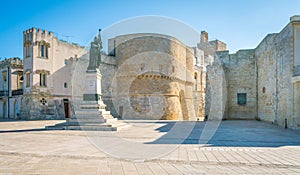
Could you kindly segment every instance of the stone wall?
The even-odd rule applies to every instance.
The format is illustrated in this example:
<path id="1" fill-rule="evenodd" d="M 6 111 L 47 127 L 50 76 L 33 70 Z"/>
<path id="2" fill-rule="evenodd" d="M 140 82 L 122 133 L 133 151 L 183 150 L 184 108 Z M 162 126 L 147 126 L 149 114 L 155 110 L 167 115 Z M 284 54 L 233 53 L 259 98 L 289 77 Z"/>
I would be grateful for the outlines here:
<path id="1" fill-rule="evenodd" d="M 195 114 L 197 118 L 197 120 L 202 121 L 204 120 L 205 116 L 205 100 L 206 82 L 206 72 L 202 69 L 204 69 L 204 67 L 198 66 L 194 66 L 194 80 L 195 82 L 193 96 L 194 96 L 193 103 L 194 101 L 194 106 Z"/>
<path id="2" fill-rule="evenodd" d="M 227 86 L 227 99 L 225 119 L 255 119 L 256 115 L 256 70 L 254 54 L 254 50 L 241 50 L 234 54 L 228 54 L 228 52 L 217 52 L 217 56 L 219 60 L 223 63 L 223 67 L 225 70 L 225 74 Z M 245 104 L 238 103 L 238 94 L 246 94 L 245 100 L 246 100 Z"/>
<path id="3" fill-rule="evenodd" d="M 206 100 L 205 109 L 205 120 L 213 120 L 218 121 L 224 119 L 225 109 L 226 109 L 227 91 L 227 86 L 226 81 L 225 74 L 222 63 L 220 60 L 216 59 L 212 64 L 212 65 L 207 66 L 206 87 L 206 97 L 205 102 Z"/>
<path id="4" fill-rule="evenodd" d="M 109 40 L 109 46 L 109 50 L 113 50 L 116 62 L 117 67 L 116 78 L 116 86 L 112 85 L 112 88 L 115 89 L 118 104 L 115 105 L 117 111 L 122 110 L 122 117 L 137 118 L 183 120 L 196 120 L 193 100 L 194 96 L 193 90 L 194 86 L 194 50 L 186 46 L 176 39 L 168 36 L 156 34 L 136 34 L 132 35 L 123 35 Z M 115 48 L 110 47 L 115 46 Z"/>
<path id="5" fill-rule="evenodd" d="M 295 65 L 295 61 L 298 50 L 293 47 L 299 41 L 300 32 L 295 32 L 300 25 L 298 18 L 292 17 L 290 23 L 279 33 L 267 35 L 255 49 L 251 50 L 241 50 L 234 54 L 229 54 L 228 51 L 218 52 L 216 54 L 215 62 L 220 61 L 225 72 L 227 91 L 226 110 L 224 119 L 257 119 L 269 122 L 278 125 L 290 128 L 299 128 L 298 104 L 299 100 L 299 89 L 297 71 L 298 71 Z M 211 96 L 217 93 L 213 89 L 213 84 L 216 80 L 209 79 L 207 83 L 207 105 L 206 115 L 210 115 L 212 107 L 214 106 L 212 100 L 215 98 Z M 211 77 L 212 70 L 216 70 L 217 64 L 212 64 L 215 66 L 209 66 L 208 77 Z M 238 95 L 244 103 L 239 104 Z"/>
<path id="6" fill-rule="evenodd" d="M 268 35 L 259 45 L 256 49 L 255 53 L 257 61 L 258 77 L 258 115 L 259 119 L 277 124 L 281 126 L 285 126 L 285 120 L 287 120 L 288 127 L 292 127 L 292 123 L 294 123 L 292 118 L 293 104 L 293 91 L 291 82 L 293 74 L 293 64 L 292 29 L 291 25 L 287 25 L 280 33 Z"/>

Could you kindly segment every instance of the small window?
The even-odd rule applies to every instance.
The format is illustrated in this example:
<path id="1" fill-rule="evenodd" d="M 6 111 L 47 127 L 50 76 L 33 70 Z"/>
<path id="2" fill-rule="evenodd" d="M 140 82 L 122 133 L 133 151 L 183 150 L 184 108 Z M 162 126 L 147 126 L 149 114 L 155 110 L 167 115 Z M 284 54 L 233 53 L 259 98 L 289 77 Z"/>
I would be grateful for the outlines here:
<path id="1" fill-rule="evenodd" d="M 30 87 L 30 73 L 26 73 L 26 87 Z"/>
<path id="2" fill-rule="evenodd" d="M 238 105 L 246 105 L 247 101 L 247 94 L 245 93 L 238 93 L 237 96 L 237 101 Z"/>
<path id="3" fill-rule="evenodd" d="M 22 74 L 18 74 L 17 81 L 17 89 L 23 89 L 23 75 Z"/>
<path id="4" fill-rule="evenodd" d="M 64 84 L 64 88 L 68 88 L 68 86 L 66 82 Z"/>
<path id="5" fill-rule="evenodd" d="M 197 91 L 197 73 L 194 73 L 194 82 L 195 86 L 194 84 L 194 90 Z"/>
<path id="6" fill-rule="evenodd" d="M 25 48 L 25 53 L 26 57 L 30 57 L 30 45 L 26 43 Z"/>
<path id="7" fill-rule="evenodd" d="M 40 47 L 41 57 L 45 57 L 45 51 L 44 53 L 45 49 L 45 46 L 43 45 L 40 46 L 41 48 Z"/>

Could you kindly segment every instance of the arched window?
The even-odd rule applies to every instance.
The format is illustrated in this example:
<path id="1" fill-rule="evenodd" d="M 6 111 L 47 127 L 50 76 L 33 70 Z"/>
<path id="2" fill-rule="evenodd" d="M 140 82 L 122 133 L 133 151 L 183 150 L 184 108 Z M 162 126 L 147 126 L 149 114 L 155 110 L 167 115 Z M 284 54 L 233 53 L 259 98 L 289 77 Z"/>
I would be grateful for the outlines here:
<path id="1" fill-rule="evenodd" d="M 23 89 L 23 82 L 24 82 L 23 78 L 23 74 L 19 73 L 17 79 L 18 77 L 17 82 L 17 89 Z"/>
<path id="2" fill-rule="evenodd" d="M 47 74 L 45 73 L 40 73 L 40 86 L 46 87 L 47 86 L 46 82 L 47 78 Z"/>
<path id="3" fill-rule="evenodd" d="M 46 42 L 43 40 L 44 41 L 40 41 L 38 44 L 39 48 L 38 46 L 39 53 L 38 51 L 38 56 L 45 58 L 48 58 L 48 49 L 50 46 L 50 44 Z"/>
<path id="4" fill-rule="evenodd" d="M 50 72 L 46 70 L 36 70 L 36 72 L 34 73 L 39 74 L 40 78 L 40 86 L 45 87 L 47 87 L 47 76 L 48 74 L 49 76 Z"/>

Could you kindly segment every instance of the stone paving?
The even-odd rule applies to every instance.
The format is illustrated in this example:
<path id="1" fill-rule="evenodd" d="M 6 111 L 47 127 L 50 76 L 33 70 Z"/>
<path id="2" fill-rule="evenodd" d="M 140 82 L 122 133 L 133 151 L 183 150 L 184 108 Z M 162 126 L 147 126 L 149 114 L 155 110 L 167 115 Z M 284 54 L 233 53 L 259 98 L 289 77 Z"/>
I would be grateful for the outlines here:
<path id="1" fill-rule="evenodd" d="M 75 131 L 53 130 L 44 130 L 44 126 L 62 122 L 52 120 L 48 121 L 0 121 L 0 174 L 102 174 L 146 174 L 262 174 L 300 174 L 300 131 L 285 129 L 264 122 L 252 121 L 223 121 L 219 126 L 215 123 L 195 122 L 182 122 L 160 121 L 154 123 L 150 121 L 133 121 L 129 123 L 133 126 L 118 132 Z M 212 134 L 211 137 L 204 137 L 200 133 Z M 210 124 L 217 127 L 204 128 Z"/>

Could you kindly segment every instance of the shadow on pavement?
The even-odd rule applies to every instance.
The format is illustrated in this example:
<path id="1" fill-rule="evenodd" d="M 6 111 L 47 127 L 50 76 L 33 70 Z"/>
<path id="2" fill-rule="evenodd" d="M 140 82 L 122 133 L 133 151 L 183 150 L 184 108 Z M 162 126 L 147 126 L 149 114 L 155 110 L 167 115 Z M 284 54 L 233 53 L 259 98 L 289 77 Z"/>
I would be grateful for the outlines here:
<path id="1" fill-rule="evenodd" d="M 300 146 L 300 130 L 295 130 L 285 129 L 268 123 L 256 121 L 240 121 L 237 120 L 233 121 L 222 121 L 211 138 L 205 141 L 199 138 L 204 138 L 201 135 L 207 122 L 170 122 L 166 121 L 164 126 L 157 128 L 157 131 L 162 132 L 166 132 L 166 134 L 156 140 L 152 142 L 148 142 L 148 144 L 199 144 L 205 146 L 219 146 L 242 147 L 270 147 L 293 146 Z M 205 128 L 207 130 L 213 130 L 213 128 Z"/>
<path id="2" fill-rule="evenodd" d="M 50 131 L 44 128 L 35 128 L 33 129 L 27 129 L 13 130 L 0 130 L 0 133 L 13 133 L 28 132 L 33 132 L 46 131 Z"/>

